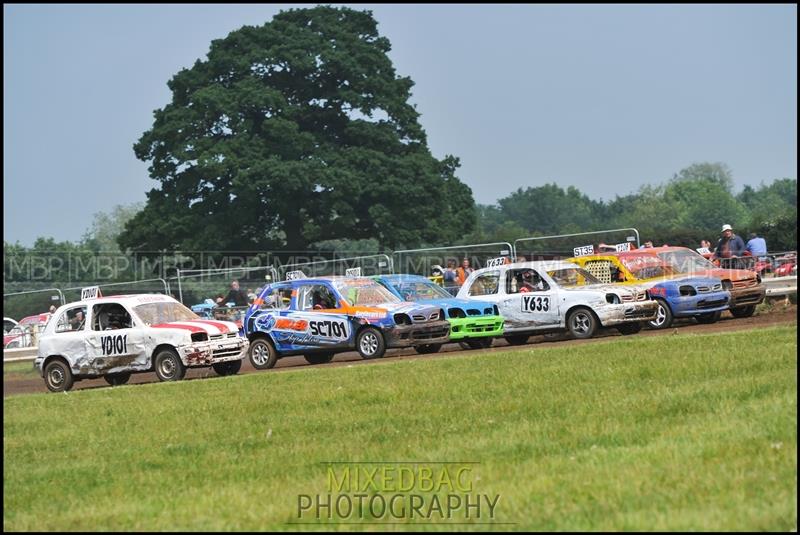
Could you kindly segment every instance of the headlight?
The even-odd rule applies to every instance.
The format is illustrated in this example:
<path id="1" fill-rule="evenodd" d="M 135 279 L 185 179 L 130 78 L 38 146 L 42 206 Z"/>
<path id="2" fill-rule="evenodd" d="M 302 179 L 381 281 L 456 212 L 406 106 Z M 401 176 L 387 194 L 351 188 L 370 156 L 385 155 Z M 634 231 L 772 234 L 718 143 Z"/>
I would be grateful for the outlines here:
<path id="1" fill-rule="evenodd" d="M 449 309 L 448 310 L 448 314 L 450 318 L 462 318 L 466 317 L 466 315 L 464 311 L 460 308 L 451 308 Z"/>
<path id="2" fill-rule="evenodd" d="M 398 325 L 410 325 L 412 324 L 411 319 L 407 314 L 402 313 L 398 313 L 393 316 L 394 322 Z"/>
<path id="3" fill-rule="evenodd" d="M 498 315 L 499 317 L 499 310 L 497 306 L 498 305 L 493 305 L 493 307 L 494 315 Z"/>
<path id="4" fill-rule="evenodd" d="M 613 293 L 610 293 L 606 294 L 606 301 L 610 304 L 620 304 L 620 299 L 618 295 Z"/>
<path id="5" fill-rule="evenodd" d="M 194 342 L 203 342 L 208 340 L 208 334 L 206 333 L 192 333 L 191 336 L 191 340 Z"/>
<path id="6" fill-rule="evenodd" d="M 693 296 L 697 294 L 696 289 L 692 286 L 688 285 L 684 285 L 679 287 L 679 292 L 681 296 Z"/>
<path id="7" fill-rule="evenodd" d="M 723 289 L 729 291 L 733 289 L 733 285 L 731 281 L 727 279 L 726 279 L 722 281 Z"/>

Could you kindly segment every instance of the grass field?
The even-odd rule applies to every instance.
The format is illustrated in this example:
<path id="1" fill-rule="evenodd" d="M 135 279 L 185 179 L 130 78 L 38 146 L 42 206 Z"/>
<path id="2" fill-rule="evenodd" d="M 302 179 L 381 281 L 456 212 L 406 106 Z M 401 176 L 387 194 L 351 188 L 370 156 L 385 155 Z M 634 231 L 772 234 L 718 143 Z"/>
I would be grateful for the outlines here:
<path id="1" fill-rule="evenodd" d="M 4 400 L 4 530 L 287 530 L 317 528 L 296 524 L 298 495 L 326 493 L 326 463 L 334 461 L 388 461 L 473 462 L 474 489 L 500 497 L 493 520 L 506 530 L 797 530 L 797 329 L 793 326 L 712 335 L 684 334 L 651 338 L 628 337 L 595 343 L 349 366 L 308 368 L 284 373 L 259 373 L 245 376 L 13 397 Z M 323 529 L 477 529 L 442 521 L 411 526 L 338 524 Z"/>

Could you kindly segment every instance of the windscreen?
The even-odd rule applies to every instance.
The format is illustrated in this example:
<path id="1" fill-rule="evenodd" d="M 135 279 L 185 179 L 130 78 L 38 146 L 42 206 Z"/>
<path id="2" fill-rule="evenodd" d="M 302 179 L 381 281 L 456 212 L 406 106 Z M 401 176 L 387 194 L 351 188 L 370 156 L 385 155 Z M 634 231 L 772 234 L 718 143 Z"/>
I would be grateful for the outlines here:
<path id="1" fill-rule="evenodd" d="M 154 325 L 176 321 L 189 321 L 201 319 L 199 316 L 183 305 L 177 302 L 164 301 L 142 304 L 133 308 L 137 315 L 147 326 Z"/>
<path id="2" fill-rule="evenodd" d="M 394 295 L 388 290 L 375 281 L 368 279 L 341 279 L 333 281 L 333 285 L 344 299 L 352 306 L 369 306 L 384 303 L 402 302 Z"/>

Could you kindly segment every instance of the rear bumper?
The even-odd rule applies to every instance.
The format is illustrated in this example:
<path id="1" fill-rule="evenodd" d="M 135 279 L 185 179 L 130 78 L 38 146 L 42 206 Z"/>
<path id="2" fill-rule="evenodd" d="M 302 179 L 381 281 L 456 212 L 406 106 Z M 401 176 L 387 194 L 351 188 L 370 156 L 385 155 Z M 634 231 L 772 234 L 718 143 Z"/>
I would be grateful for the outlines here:
<path id="1" fill-rule="evenodd" d="M 450 326 L 450 340 L 454 341 L 471 338 L 496 337 L 502 336 L 503 333 L 504 321 L 503 317 L 498 315 L 461 318 L 452 318 L 448 319 Z"/>
<path id="2" fill-rule="evenodd" d="M 439 320 L 432 322 L 423 324 L 401 325 L 396 326 L 385 333 L 387 348 L 398 348 L 426 344 L 435 344 L 448 342 L 450 338 L 450 322 L 446 320 Z"/>
<path id="3" fill-rule="evenodd" d="M 766 288 L 764 284 L 760 284 L 754 287 L 739 289 L 733 288 L 730 292 L 731 297 L 729 305 L 730 308 L 759 304 L 764 301 L 766 294 Z"/>
<path id="4" fill-rule="evenodd" d="M 674 317 L 684 317 L 707 313 L 727 310 L 729 305 L 730 295 L 728 291 L 718 291 L 698 294 L 693 296 L 681 296 L 668 300 Z"/>

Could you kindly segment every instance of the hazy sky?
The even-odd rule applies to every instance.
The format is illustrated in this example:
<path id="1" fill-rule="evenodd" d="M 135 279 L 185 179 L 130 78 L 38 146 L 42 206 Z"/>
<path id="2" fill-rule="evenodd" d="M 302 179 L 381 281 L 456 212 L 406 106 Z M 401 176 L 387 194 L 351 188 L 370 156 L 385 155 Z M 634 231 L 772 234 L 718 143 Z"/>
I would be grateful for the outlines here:
<path id="1" fill-rule="evenodd" d="M 352 7 L 372 10 L 381 33 L 393 43 L 390 55 L 399 74 L 414 79 L 413 95 L 434 156 L 453 154 L 461 158 L 460 178 L 472 187 L 476 202 L 491 203 L 517 189 L 551 182 L 576 186 L 592 197 L 608 199 L 637 190 L 642 184 L 662 182 L 687 165 L 700 161 L 725 162 L 731 167 L 737 187 L 797 175 L 797 9 L 796 5 L 558 6 L 536 5 L 363 5 Z M 147 176 L 147 164 L 136 160 L 131 146 L 152 123 L 152 113 L 171 99 L 166 83 L 179 70 L 206 56 L 210 42 L 244 25 L 262 25 L 285 6 L 276 5 L 4 5 L 4 240 L 30 245 L 38 235 L 77 241 L 88 226 L 94 212 L 145 199 L 145 192 L 158 184 Z"/>

